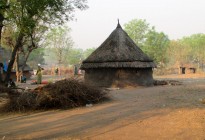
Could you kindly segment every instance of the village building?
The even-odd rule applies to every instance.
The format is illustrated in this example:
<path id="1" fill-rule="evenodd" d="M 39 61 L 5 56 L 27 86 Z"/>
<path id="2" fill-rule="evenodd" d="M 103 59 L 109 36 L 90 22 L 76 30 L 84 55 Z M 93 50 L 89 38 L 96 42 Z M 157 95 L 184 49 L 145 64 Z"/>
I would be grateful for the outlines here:
<path id="1" fill-rule="evenodd" d="M 101 46 L 96 49 L 89 57 L 82 62 L 81 69 L 86 71 L 84 77 L 86 83 L 96 86 L 103 87 L 114 87 L 137 86 L 149 86 L 153 85 L 153 70 L 156 66 L 152 59 L 149 58 L 134 42 L 122 28 L 118 21 L 117 28 L 113 31 L 107 39 L 103 42 Z"/>
<path id="2" fill-rule="evenodd" d="M 0 63 L 4 64 L 3 65 L 3 71 L 1 76 L 3 77 L 1 78 L 5 78 L 8 65 L 8 56 L 10 55 L 8 51 L 2 47 L 0 45 Z M 26 64 L 24 67 L 24 70 L 22 75 L 21 73 L 19 79 L 21 76 L 25 76 L 28 80 L 32 75 L 33 68 L 32 70 L 29 65 Z M 16 71 L 15 66 L 14 66 L 11 71 L 10 76 L 11 79 L 15 81 L 17 81 L 15 80 L 19 81 L 17 78 L 17 74 L 19 73 L 16 73 Z M 23 66 L 22 64 L 19 64 L 19 70 L 21 70 Z"/>
<path id="3" fill-rule="evenodd" d="M 184 65 L 180 65 L 179 68 L 179 74 L 192 74 L 196 73 L 196 67 L 194 65 L 190 64 L 182 64 Z"/>
<path id="4" fill-rule="evenodd" d="M 169 68 L 167 69 L 170 71 L 166 73 L 170 74 L 195 74 L 197 72 L 197 68 L 196 64 L 192 63 L 188 63 L 176 61 L 175 64 L 174 64 Z"/>

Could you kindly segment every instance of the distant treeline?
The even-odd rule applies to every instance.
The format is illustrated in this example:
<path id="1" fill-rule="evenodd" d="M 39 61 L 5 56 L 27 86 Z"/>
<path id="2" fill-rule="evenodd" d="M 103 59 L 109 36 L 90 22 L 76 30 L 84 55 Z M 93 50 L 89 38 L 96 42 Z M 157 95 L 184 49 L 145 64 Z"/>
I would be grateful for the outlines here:
<path id="1" fill-rule="evenodd" d="M 187 36 L 177 40 L 170 40 L 167 34 L 165 33 L 156 31 L 154 26 L 151 27 L 146 21 L 147 20 L 138 19 L 134 19 L 124 25 L 125 29 L 125 30 L 128 34 L 134 41 L 147 55 L 153 59 L 154 59 L 158 66 L 162 68 L 167 67 L 174 67 L 177 65 L 192 64 L 196 64 L 198 68 L 199 68 L 203 69 L 205 61 L 205 34 L 200 33 L 198 34 L 194 34 L 190 36 Z"/>

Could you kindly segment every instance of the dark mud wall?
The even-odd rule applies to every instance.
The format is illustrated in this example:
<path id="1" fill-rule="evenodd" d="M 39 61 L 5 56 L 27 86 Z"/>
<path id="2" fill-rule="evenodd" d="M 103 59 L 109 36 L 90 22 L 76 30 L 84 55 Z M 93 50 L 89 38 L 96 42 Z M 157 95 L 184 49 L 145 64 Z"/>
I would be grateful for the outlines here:
<path id="1" fill-rule="evenodd" d="M 128 69 L 129 68 L 123 69 L 117 69 L 106 68 L 102 69 L 89 69 L 85 70 L 85 82 L 92 85 L 100 87 L 118 87 L 137 86 L 152 86 L 153 84 L 152 68 L 140 69 L 134 69 L 136 68 Z"/>

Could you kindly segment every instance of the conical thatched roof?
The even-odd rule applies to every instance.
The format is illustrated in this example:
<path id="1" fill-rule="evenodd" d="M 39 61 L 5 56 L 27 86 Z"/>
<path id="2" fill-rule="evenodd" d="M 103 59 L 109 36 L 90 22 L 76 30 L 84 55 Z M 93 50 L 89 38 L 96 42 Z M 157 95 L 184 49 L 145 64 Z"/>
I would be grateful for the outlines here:
<path id="1" fill-rule="evenodd" d="M 84 60 L 82 66 L 81 64 L 81 69 L 98 68 L 124 68 L 122 67 L 129 68 L 149 68 L 156 67 L 155 63 L 138 47 L 128 35 L 121 27 L 119 23 L 118 23 L 117 27 L 110 35 L 101 45 L 101 46 L 96 49 L 86 60 Z"/>

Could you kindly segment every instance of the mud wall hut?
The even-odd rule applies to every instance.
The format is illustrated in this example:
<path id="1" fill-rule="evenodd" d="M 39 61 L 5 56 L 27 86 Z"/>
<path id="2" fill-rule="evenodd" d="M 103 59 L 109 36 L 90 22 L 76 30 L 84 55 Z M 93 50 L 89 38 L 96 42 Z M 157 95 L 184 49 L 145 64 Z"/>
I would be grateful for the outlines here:
<path id="1" fill-rule="evenodd" d="M 194 65 L 190 64 L 182 64 L 184 65 L 180 65 L 179 70 L 179 74 L 192 74 L 196 73 L 196 67 Z"/>
<path id="2" fill-rule="evenodd" d="M 149 58 L 134 42 L 122 28 L 118 22 L 117 28 L 113 31 L 107 39 L 103 42 L 101 46 L 96 49 L 89 57 L 82 62 L 81 69 L 85 70 L 84 78 L 86 83 L 96 86 L 103 87 L 114 87 L 137 86 L 148 86 L 153 85 L 153 77 L 152 75 L 153 71 L 152 69 L 156 66 L 152 59 Z"/>

